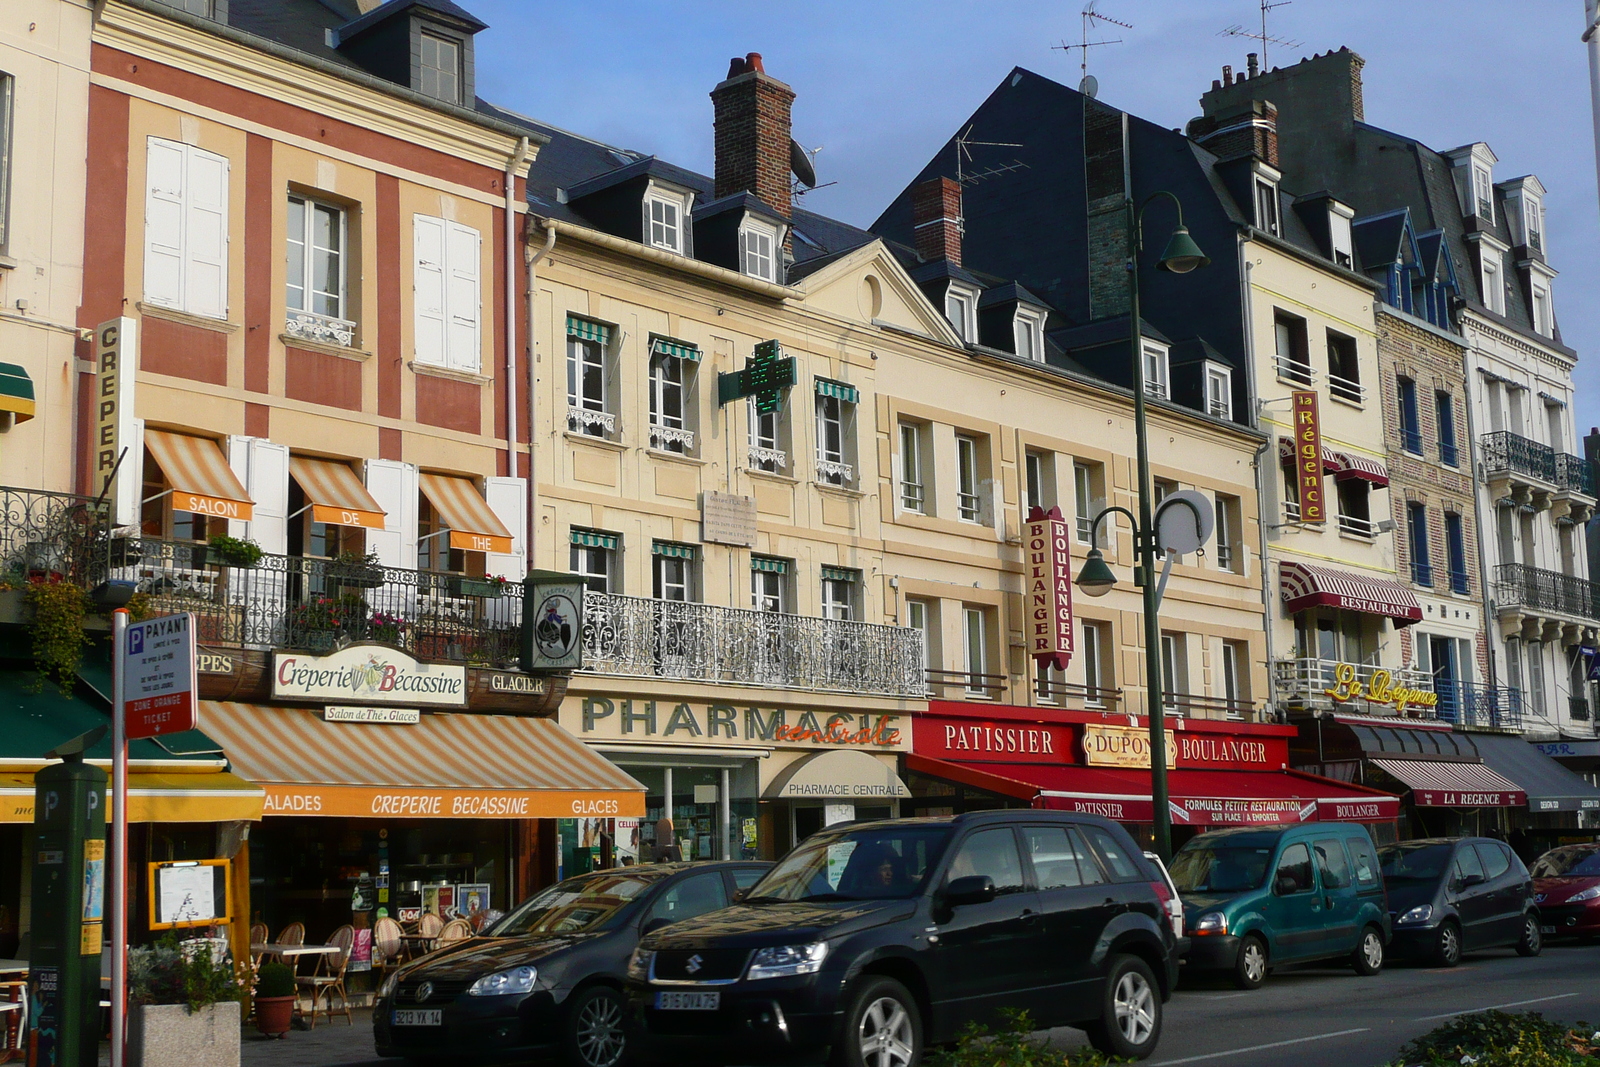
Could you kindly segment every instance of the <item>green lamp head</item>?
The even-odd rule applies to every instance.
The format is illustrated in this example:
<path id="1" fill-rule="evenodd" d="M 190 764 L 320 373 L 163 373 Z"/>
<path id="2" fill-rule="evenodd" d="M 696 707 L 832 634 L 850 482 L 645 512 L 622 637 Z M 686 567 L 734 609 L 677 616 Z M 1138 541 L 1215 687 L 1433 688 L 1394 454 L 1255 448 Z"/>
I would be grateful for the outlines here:
<path id="1" fill-rule="evenodd" d="M 1157 268 L 1173 273 L 1182 274 L 1207 266 L 1211 262 L 1191 236 L 1186 226 L 1180 225 L 1175 230 L 1169 240 L 1157 264 Z"/>
<path id="2" fill-rule="evenodd" d="M 1097 548 L 1091 548 L 1075 582 L 1084 595 L 1092 597 L 1103 596 L 1113 588 L 1118 580 L 1104 560 L 1101 551 Z"/>

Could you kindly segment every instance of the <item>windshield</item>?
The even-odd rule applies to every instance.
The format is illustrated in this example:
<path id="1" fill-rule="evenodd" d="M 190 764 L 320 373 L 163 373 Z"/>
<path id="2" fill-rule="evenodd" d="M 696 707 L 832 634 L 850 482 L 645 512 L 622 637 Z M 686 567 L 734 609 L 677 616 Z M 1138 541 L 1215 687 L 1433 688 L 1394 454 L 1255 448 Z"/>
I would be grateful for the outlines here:
<path id="1" fill-rule="evenodd" d="M 1184 847 L 1174 858 L 1169 874 L 1180 893 L 1200 893 L 1211 892 L 1236 893 L 1258 888 L 1263 882 L 1271 853 L 1271 848 L 1224 847 L 1216 848 L 1194 848 Z"/>
<path id="2" fill-rule="evenodd" d="M 1439 880 L 1449 866 L 1454 850 L 1454 845 L 1449 843 L 1420 844 L 1413 843 L 1384 846 L 1379 853 L 1381 872 L 1386 882 L 1412 881 L 1430 882 Z"/>
<path id="3" fill-rule="evenodd" d="M 1533 864 L 1531 872 L 1534 877 L 1600 877 L 1600 849 L 1584 848 L 1562 848 L 1548 852 Z"/>
<path id="4" fill-rule="evenodd" d="M 566 934 L 592 931 L 603 926 L 623 908 L 647 889 L 657 879 L 634 874 L 619 874 L 570 879 L 545 889 L 516 908 L 486 932 L 488 936 L 504 937 L 540 934 Z"/>
<path id="5" fill-rule="evenodd" d="M 919 893 L 931 869 L 936 865 L 951 835 L 947 825 L 885 825 L 813 837 L 794 850 L 751 890 L 746 902 L 773 901 L 907 899 Z"/>

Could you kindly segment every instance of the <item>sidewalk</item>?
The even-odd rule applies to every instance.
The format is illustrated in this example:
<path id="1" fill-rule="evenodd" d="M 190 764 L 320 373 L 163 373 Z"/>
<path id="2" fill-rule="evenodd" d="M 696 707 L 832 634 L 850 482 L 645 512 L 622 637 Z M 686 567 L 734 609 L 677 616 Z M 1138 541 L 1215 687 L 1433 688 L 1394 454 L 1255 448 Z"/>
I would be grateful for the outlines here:
<path id="1" fill-rule="evenodd" d="M 381 1067 L 396 1067 L 398 1060 L 378 1058 L 375 1054 L 371 1021 L 371 1008 L 351 1008 L 353 1025 L 347 1025 L 341 1014 L 332 1022 L 320 1019 L 314 1031 L 293 1029 L 281 1040 L 269 1040 L 263 1037 L 248 1023 L 241 1033 L 241 1067 Z M 100 1043 L 99 1065 L 109 1067 L 110 1058 L 109 1043 Z"/>

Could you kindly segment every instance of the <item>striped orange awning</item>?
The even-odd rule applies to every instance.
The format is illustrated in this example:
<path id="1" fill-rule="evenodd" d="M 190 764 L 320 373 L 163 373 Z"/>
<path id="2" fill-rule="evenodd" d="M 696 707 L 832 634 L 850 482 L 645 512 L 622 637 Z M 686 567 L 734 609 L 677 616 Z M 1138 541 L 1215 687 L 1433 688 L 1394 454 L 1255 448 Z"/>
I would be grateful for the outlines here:
<path id="1" fill-rule="evenodd" d="M 385 514 L 349 465 L 341 462 L 290 456 L 290 473 L 305 495 L 315 521 L 331 525 L 385 529 Z"/>
<path id="2" fill-rule="evenodd" d="M 236 774 L 265 788 L 264 814 L 356 817 L 479 818 L 641 817 L 645 814 L 643 786 L 550 719 L 501 715 L 423 713 L 415 725 L 325 722 L 317 709 L 202 701 L 202 715 L 207 734 L 221 744 Z"/>
<path id="3" fill-rule="evenodd" d="M 420 479 L 421 489 L 437 511 L 449 533 L 450 548 L 504 554 L 512 553 L 512 535 L 490 508 L 470 479 L 445 475 L 423 473 Z"/>
<path id="4" fill-rule="evenodd" d="M 145 445 L 172 487 L 173 509 L 246 522 L 253 518 L 253 503 L 227 462 L 218 444 L 212 439 L 148 429 L 144 433 Z"/>

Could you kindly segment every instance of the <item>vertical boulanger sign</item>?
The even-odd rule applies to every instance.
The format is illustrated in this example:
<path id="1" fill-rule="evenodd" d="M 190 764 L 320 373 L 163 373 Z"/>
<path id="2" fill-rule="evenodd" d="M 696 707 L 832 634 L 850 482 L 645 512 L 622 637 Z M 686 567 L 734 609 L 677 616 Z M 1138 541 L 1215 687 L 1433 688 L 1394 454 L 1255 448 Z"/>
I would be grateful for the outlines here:
<path id="1" fill-rule="evenodd" d="M 1027 515 L 1024 540 L 1027 626 L 1029 655 L 1042 665 L 1064 671 L 1068 666 L 1074 646 L 1071 594 L 1070 541 L 1066 524 L 1058 506 L 1045 510 L 1035 506 Z"/>
<path id="2" fill-rule="evenodd" d="M 1293 423 L 1296 475 L 1300 500 L 1300 521 L 1304 523 L 1326 523 L 1326 516 L 1318 396 L 1314 391 L 1296 391 L 1292 393 L 1293 407 Z"/>
<path id="3" fill-rule="evenodd" d="M 128 317 L 119 317 L 99 324 L 95 331 L 95 416 L 92 465 L 92 492 L 103 493 L 112 505 L 115 525 L 130 525 L 138 521 L 138 493 L 141 487 L 141 455 L 130 455 L 118 468 L 118 458 L 124 448 L 135 449 L 138 445 L 134 424 L 133 390 L 137 366 L 136 350 L 137 321 Z"/>

